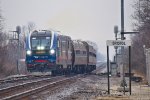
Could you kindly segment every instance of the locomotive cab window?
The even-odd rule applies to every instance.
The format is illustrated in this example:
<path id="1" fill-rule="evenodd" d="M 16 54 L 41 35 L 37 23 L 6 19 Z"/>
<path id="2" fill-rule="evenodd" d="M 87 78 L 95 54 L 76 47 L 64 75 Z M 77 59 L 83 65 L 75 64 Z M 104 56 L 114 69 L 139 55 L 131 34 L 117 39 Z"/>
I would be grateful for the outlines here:
<path id="1" fill-rule="evenodd" d="M 46 37 L 42 36 L 44 37 L 40 37 L 36 36 L 38 37 L 32 37 L 31 40 L 31 48 L 34 50 L 39 50 L 50 49 L 50 42 L 51 44 L 50 40 L 51 42 L 51 37 Z"/>

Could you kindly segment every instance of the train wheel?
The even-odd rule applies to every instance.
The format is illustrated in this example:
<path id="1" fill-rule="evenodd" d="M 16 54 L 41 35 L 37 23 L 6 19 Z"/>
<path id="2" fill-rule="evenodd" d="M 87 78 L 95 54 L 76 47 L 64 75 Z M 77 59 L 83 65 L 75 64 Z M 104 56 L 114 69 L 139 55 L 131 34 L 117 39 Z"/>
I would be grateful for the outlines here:
<path id="1" fill-rule="evenodd" d="M 80 66 L 77 66 L 77 74 L 80 74 Z"/>
<path id="2" fill-rule="evenodd" d="M 81 74 L 82 72 L 82 67 L 80 65 L 78 68 L 78 74 Z"/>
<path id="3" fill-rule="evenodd" d="M 52 70 L 51 73 L 52 76 L 56 76 L 56 70 Z"/>
<path id="4" fill-rule="evenodd" d="M 80 73 L 83 74 L 83 66 L 80 66 Z"/>
<path id="5" fill-rule="evenodd" d="M 94 70 L 96 70 L 96 66 L 94 66 Z"/>
<path id="6" fill-rule="evenodd" d="M 74 66 L 73 71 L 73 73 L 77 74 L 76 73 L 76 66 Z"/>
<path id="7" fill-rule="evenodd" d="M 72 71 L 71 72 L 75 74 L 75 67 L 72 67 Z"/>
<path id="8" fill-rule="evenodd" d="M 63 75 L 64 74 L 63 70 L 63 66 L 61 65 L 60 64 L 59 71 L 60 75 Z"/>
<path id="9" fill-rule="evenodd" d="M 62 69 L 62 74 L 65 75 L 66 74 L 66 70 L 64 69 Z"/>
<path id="10" fill-rule="evenodd" d="M 72 68 L 70 64 L 67 69 L 69 76 L 71 73 Z"/>
<path id="11" fill-rule="evenodd" d="M 83 75 L 85 73 L 85 69 L 86 69 L 84 65 L 83 66 Z"/>

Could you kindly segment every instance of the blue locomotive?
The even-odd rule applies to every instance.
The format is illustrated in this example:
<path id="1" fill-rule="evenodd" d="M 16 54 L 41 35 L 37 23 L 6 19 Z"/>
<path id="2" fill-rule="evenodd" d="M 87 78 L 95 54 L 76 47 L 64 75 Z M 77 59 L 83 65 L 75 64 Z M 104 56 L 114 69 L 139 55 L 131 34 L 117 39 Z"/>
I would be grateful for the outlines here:
<path id="1" fill-rule="evenodd" d="M 60 35 L 60 33 L 55 31 L 52 31 L 45 30 L 41 31 L 34 31 L 29 35 L 27 36 L 26 43 L 26 62 L 27 70 L 30 72 L 47 72 L 51 71 L 53 75 L 54 74 L 65 74 L 73 72 L 76 73 L 81 73 L 90 72 L 95 69 L 96 69 L 96 51 L 92 45 L 90 45 L 90 43 L 84 41 L 76 40 L 72 40 L 71 37 L 63 35 Z"/>

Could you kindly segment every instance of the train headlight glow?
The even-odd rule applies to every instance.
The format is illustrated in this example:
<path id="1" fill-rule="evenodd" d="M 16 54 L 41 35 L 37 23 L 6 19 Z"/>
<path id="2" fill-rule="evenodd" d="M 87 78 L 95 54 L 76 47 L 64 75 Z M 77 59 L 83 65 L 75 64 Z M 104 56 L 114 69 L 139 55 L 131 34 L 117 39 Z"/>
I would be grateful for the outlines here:
<path id="1" fill-rule="evenodd" d="M 40 46 L 39 47 L 38 45 L 37 50 L 40 50 Z"/>
<path id="2" fill-rule="evenodd" d="M 37 50 L 44 50 L 46 48 L 43 46 L 39 46 L 38 45 Z"/>
<path id="3" fill-rule="evenodd" d="M 50 54 L 54 54 L 55 52 L 54 48 L 53 50 L 52 48 L 50 51 Z"/>
<path id="4" fill-rule="evenodd" d="M 28 54 L 26 55 L 31 55 L 32 52 L 29 50 L 28 49 L 26 53 Z"/>
<path id="5" fill-rule="evenodd" d="M 40 49 L 43 50 L 46 48 L 43 46 L 42 45 Z"/>

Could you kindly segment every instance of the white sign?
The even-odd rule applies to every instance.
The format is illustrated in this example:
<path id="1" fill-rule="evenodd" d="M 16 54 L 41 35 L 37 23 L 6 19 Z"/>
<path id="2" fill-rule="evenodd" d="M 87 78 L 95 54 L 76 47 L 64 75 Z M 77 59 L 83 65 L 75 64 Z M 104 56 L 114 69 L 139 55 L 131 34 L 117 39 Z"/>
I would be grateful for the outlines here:
<path id="1" fill-rule="evenodd" d="M 131 46 L 131 41 L 129 40 L 107 40 L 106 44 L 108 45 L 106 46 Z"/>

